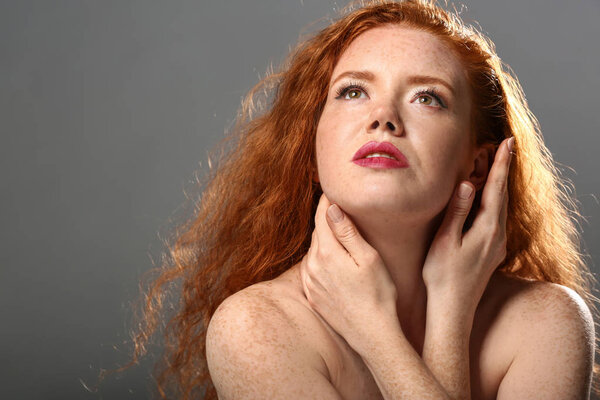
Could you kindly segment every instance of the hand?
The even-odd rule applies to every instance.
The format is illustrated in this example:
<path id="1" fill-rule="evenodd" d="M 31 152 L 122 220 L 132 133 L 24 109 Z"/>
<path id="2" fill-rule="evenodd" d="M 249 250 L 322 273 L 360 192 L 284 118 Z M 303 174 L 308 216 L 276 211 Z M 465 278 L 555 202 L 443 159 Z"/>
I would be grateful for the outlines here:
<path id="1" fill-rule="evenodd" d="M 471 228 L 462 236 L 462 231 L 464 223 L 472 205 L 474 188 L 470 182 L 462 182 L 451 200 L 441 225 L 436 234 L 426 257 L 423 269 L 423 278 L 427 288 L 428 298 L 443 299 L 441 303 L 448 304 L 473 317 L 477 307 L 493 272 L 506 257 L 506 226 L 508 197 L 507 182 L 511 157 L 507 139 L 503 141 L 496 154 L 493 164 L 483 191 L 480 208 Z M 472 189 L 468 198 L 460 198 L 459 193 L 461 185 L 466 185 Z"/>
<path id="2" fill-rule="evenodd" d="M 324 193 L 320 198 L 315 217 L 315 224 L 310 249 L 300 263 L 300 274 L 305 295 L 311 307 L 339 334 L 354 348 L 360 340 L 369 336 L 365 329 L 376 329 L 386 323 L 398 323 L 396 311 L 397 290 L 378 252 L 364 240 L 351 220 L 337 205 L 331 205 Z M 335 223 L 330 214 L 336 207 L 340 212 L 341 219 Z"/>

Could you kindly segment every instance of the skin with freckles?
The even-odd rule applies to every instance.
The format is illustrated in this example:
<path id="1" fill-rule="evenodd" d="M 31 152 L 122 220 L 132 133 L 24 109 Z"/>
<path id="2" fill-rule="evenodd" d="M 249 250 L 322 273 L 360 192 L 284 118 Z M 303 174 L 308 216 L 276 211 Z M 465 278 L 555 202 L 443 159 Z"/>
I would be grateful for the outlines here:
<path id="1" fill-rule="evenodd" d="M 422 346 L 424 332 L 426 295 L 421 272 L 430 239 L 457 184 L 463 180 L 470 180 L 477 189 L 481 189 L 486 177 L 489 153 L 487 148 L 474 149 L 470 140 L 470 97 L 463 67 L 442 41 L 429 33 L 394 25 L 368 30 L 357 38 L 342 55 L 333 72 L 327 100 L 317 128 L 316 149 L 319 182 L 330 202 L 338 204 L 356 225 L 365 240 L 379 252 L 398 290 L 398 316 L 404 332 L 416 347 Z M 350 161 L 358 149 L 369 141 L 390 142 L 403 153 L 409 164 L 408 168 L 380 169 L 362 167 Z M 362 71 L 362 76 L 348 76 L 354 71 Z M 436 81 L 424 81 L 424 77 L 436 78 Z"/>
<path id="2" fill-rule="evenodd" d="M 472 157 L 469 140 L 470 98 L 462 67 L 442 42 L 431 34 L 397 26 L 370 29 L 357 38 L 343 54 L 334 70 L 326 104 L 317 127 L 317 155 L 318 173 L 321 186 L 331 202 L 338 204 L 350 215 L 368 214 L 373 225 L 423 224 L 432 220 L 445 206 L 458 180 L 468 178 Z M 348 162 L 362 145 L 372 140 L 378 142 L 389 141 L 407 157 L 410 167 L 397 169 L 379 169 L 365 168 Z M 410 82 L 413 76 L 429 76 L 442 79 L 452 86 L 452 91 L 440 83 L 427 84 Z M 373 75 L 358 79 L 343 74 L 349 71 L 367 71 Z M 433 89 L 437 92 L 443 103 L 430 94 L 416 92 Z M 348 90 L 339 97 L 338 92 L 344 89 Z"/>
<path id="3" fill-rule="evenodd" d="M 320 254 L 322 259 L 345 255 L 330 263 L 330 287 L 324 289 L 317 278 L 307 284 L 306 258 L 275 279 L 258 283 L 229 297 L 217 310 L 207 333 L 207 361 L 217 389 L 222 398 L 280 398 L 382 399 L 382 385 L 416 369 L 414 364 L 402 363 L 391 342 L 398 338 L 376 334 L 389 328 L 389 321 L 398 321 L 402 332 L 419 358 L 423 351 L 426 327 L 434 326 L 435 334 L 427 337 L 430 342 L 438 340 L 449 348 L 459 348 L 467 336 L 469 393 L 473 399 L 537 398 L 550 376 L 560 376 L 573 385 L 561 385 L 564 395 L 553 389 L 546 392 L 558 398 L 585 398 L 583 382 L 589 374 L 586 365 L 575 361 L 589 358 L 593 327 L 581 323 L 592 319 L 587 315 L 581 317 L 582 308 L 577 296 L 560 285 L 512 278 L 498 272 L 479 276 L 485 290 L 472 294 L 475 308 L 468 307 L 468 330 L 451 338 L 451 325 L 458 313 L 431 325 L 428 303 L 445 312 L 457 304 L 433 299 L 423 279 L 423 268 L 434 237 L 459 182 L 468 181 L 477 191 L 485 188 L 491 148 L 472 146 L 469 128 L 471 100 L 461 65 L 441 40 L 428 33 L 395 25 L 370 29 L 355 39 L 341 57 L 333 72 L 326 103 L 318 125 L 316 141 L 318 179 L 325 195 L 322 204 L 336 203 L 359 231 L 363 245 L 347 252 L 365 255 L 367 247 L 376 250 L 378 257 L 349 259 L 327 228 L 320 202 L 309 255 Z M 368 141 L 390 142 L 403 153 L 409 164 L 405 169 L 374 169 L 352 163 L 353 154 Z M 506 220 L 506 190 L 485 190 L 481 203 L 488 218 Z M 469 266 L 446 263 L 443 245 L 431 270 L 428 283 L 454 278 L 452 289 L 462 281 L 451 273 L 435 276 L 435 268 L 454 268 L 467 275 Z M 375 357 L 367 359 L 363 344 L 383 336 L 392 340 L 377 342 L 376 357 L 384 360 L 387 350 L 393 359 L 378 377 L 374 371 Z M 428 356 L 429 368 L 441 378 L 444 371 L 458 369 L 452 358 L 444 357 L 439 351 Z M 503 142 L 502 155 L 495 159 L 490 181 L 498 187 L 498 168 L 508 168 L 507 150 Z M 364 298 L 343 297 L 326 293 L 342 293 L 345 284 L 348 293 L 367 294 Z M 344 268 L 378 268 L 377 274 L 356 270 L 343 274 Z M 504 206 L 486 212 L 487 197 Z M 562 357 L 547 357 L 547 349 L 563 348 Z M 316 308 L 319 292 L 324 305 L 324 317 Z M 406 398 L 426 398 L 406 390 Z M 258 379 L 242 380 L 249 370 Z M 465 389 L 447 386 L 447 392 Z M 578 397 L 565 397 L 577 391 L 581 387 Z M 379 296 L 380 302 L 365 303 Z M 499 261 L 493 256 L 492 270 Z M 570 362 L 582 368 L 569 368 Z"/>

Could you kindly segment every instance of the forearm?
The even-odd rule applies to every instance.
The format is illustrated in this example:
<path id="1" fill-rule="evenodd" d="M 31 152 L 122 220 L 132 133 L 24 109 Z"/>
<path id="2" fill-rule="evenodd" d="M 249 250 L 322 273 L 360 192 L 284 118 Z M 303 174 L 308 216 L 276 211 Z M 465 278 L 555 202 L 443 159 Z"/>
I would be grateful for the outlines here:
<path id="1" fill-rule="evenodd" d="M 426 329 L 422 359 L 448 394 L 451 399 L 471 400 L 469 360 L 469 347 L 470 337 L 473 321 L 472 313 L 458 307 L 453 307 L 452 302 L 435 299 L 428 299 L 427 310 Z"/>
<path id="2" fill-rule="evenodd" d="M 352 346 L 362 357 L 373 376 L 385 400 L 398 399 L 422 399 L 450 400 L 448 395 L 424 362 L 405 337 L 399 324 L 384 327 L 380 326 L 377 331 L 368 336 L 364 343 Z"/>

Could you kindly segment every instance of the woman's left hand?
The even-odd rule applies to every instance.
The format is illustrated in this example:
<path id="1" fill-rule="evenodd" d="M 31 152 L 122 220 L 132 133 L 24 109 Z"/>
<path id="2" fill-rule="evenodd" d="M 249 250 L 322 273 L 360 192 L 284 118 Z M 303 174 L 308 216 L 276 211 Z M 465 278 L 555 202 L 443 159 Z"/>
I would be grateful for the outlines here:
<path id="1" fill-rule="evenodd" d="M 511 158 L 511 152 L 508 146 L 508 139 L 504 139 L 496 152 L 495 158 L 482 194 L 481 205 L 470 229 L 463 235 L 462 230 L 473 201 L 473 188 L 471 183 L 461 182 L 450 201 L 446 213 L 429 249 L 423 268 L 423 278 L 427 289 L 428 307 L 432 302 L 444 309 L 443 313 L 453 312 L 452 320 L 471 321 L 481 298 L 493 273 L 506 256 L 506 228 L 508 197 L 507 183 Z M 467 185 L 471 190 L 471 194 L 464 198 L 460 196 L 460 185 Z"/>
<path id="2" fill-rule="evenodd" d="M 315 225 L 309 250 L 302 260 L 300 266 L 300 274 L 305 295 L 311 307 L 340 335 L 353 347 L 363 338 L 369 335 L 361 329 L 372 329 L 386 323 L 399 324 L 396 310 L 397 290 L 378 252 L 362 238 L 353 222 L 337 205 L 331 207 L 333 212 L 336 207 L 341 213 L 338 221 L 327 212 L 331 204 L 324 193 L 320 198 L 315 217 Z"/>

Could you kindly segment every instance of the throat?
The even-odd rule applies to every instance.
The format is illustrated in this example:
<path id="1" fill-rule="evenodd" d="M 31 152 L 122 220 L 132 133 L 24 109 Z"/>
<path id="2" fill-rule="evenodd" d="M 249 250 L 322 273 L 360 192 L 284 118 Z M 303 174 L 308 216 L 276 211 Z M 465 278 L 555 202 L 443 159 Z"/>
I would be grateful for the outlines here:
<path id="1" fill-rule="evenodd" d="M 403 325 L 402 328 L 403 332 L 407 340 L 420 357 L 422 357 L 425 335 L 425 324 L 419 325 L 414 324 L 405 328 Z"/>
<path id="2" fill-rule="evenodd" d="M 405 299 L 399 298 L 397 306 L 398 317 L 404 336 L 416 352 L 421 356 L 424 344 L 426 325 L 427 297 L 425 293 L 420 293 L 417 291 L 416 295 L 410 299 Z"/>

